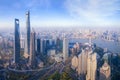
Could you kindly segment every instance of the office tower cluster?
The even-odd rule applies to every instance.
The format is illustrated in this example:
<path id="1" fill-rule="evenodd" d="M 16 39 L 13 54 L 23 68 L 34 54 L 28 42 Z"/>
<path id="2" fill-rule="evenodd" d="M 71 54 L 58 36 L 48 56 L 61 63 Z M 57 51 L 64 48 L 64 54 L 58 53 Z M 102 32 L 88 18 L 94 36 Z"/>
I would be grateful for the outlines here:
<path id="1" fill-rule="evenodd" d="M 47 53 L 50 53 L 48 55 L 52 55 L 51 56 L 54 54 L 55 58 L 54 56 L 54 58 L 57 62 L 61 61 L 61 58 L 63 62 L 64 60 L 64 62 L 68 59 L 69 53 L 69 43 L 68 39 L 64 37 L 64 38 L 59 39 L 61 38 L 57 38 L 51 41 L 53 42 L 50 41 L 52 40 L 49 40 L 49 44 L 52 43 L 50 47 L 46 48 L 44 48 L 45 44 L 44 46 L 43 44 L 43 50 L 46 50 L 49 51 Z M 54 52 L 54 50 L 55 51 L 55 55 Z M 48 43 L 47 41 L 46 43 Z M 47 46 L 47 44 L 45 45 Z M 45 53 L 47 52 L 43 51 L 45 52 Z M 50 52 L 53 52 L 53 53 L 52 53 Z"/>
<path id="2" fill-rule="evenodd" d="M 108 41 L 118 41 L 119 43 L 120 39 L 120 35 L 119 37 L 117 33 L 112 31 L 107 30 L 105 31 L 104 31 L 101 38 Z"/>
<path id="3" fill-rule="evenodd" d="M 37 37 L 36 38 L 35 42 L 36 44 L 35 50 L 37 51 L 37 52 L 42 54 L 43 55 L 47 55 L 48 51 L 53 47 L 53 44 L 50 43 L 52 43 L 50 39 L 44 39 Z"/>
<path id="4" fill-rule="evenodd" d="M 50 43 L 49 39 L 43 39 L 42 42 L 42 46 L 41 44 L 42 48 L 41 52 L 45 55 L 47 55 L 47 51 L 48 51 L 50 47 Z"/>
<path id="5" fill-rule="evenodd" d="M 78 54 L 74 54 L 74 55 L 71 60 L 71 68 L 76 71 L 78 75 L 80 80 L 111 80 L 110 77 L 111 73 L 111 69 L 109 64 L 108 63 L 108 58 L 107 60 L 105 56 L 105 58 L 104 63 L 101 68 L 100 64 L 101 64 L 99 61 L 100 61 L 100 57 L 99 55 L 95 50 L 95 49 L 91 43 L 87 43 L 87 44 L 85 43 L 80 49 L 80 47 L 78 48 L 77 45 L 79 43 L 76 43 L 74 47 L 74 48 L 76 51 L 74 51 Z M 78 53 L 77 51 L 77 47 L 78 49 Z M 99 63 L 99 64 L 98 66 L 98 61 Z M 104 60 L 104 55 L 103 58 Z"/>
<path id="6" fill-rule="evenodd" d="M 14 60 L 16 64 L 20 64 L 19 63 L 21 60 L 21 56 L 25 56 L 24 57 L 24 58 L 29 66 L 33 67 L 33 68 L 38 65 L 35 64 L 40 63 L 41 59 L 39 58 L 44 58 L 40 56 L 48 56 L 48 52 L 50 52 L 50 55 L 52 52 L 52 55 L 54 51 L 56 56 L 54 59 L 58 61 L 66 61 L 68 58 L 69 54 L 68 49 L 69 51 L 69 44 L 68 39 L 64 37 L 62 39 L 56 38 L 58 39 L 41 38 L 38 32 L 38 34 L 34 31 L 35 30 L 31 31 L 30 24 L 30 13 L 29 10 L 26 14 L 26 28 L 24 37 L 22 34 L 20 38 L 19 24 L 19 20 L 17 19 L 15 19 L 15 44 L 14 48 L 15 46 L 14 56 Z M 25 50 L 24 51 L 23 55 L 19 52 L 21 52 L 21 50 Z M 57 55 L 58 53 L 62 53 L 61 55 Z"/>
<path id="7" fill-rule="evenodd" d="M 50 45 L 51 45 L 49 49 L 44 49 L 49 51 L 47 51 L 47 55 L 51 58 L 50 59 L 54 60 L 53 59 L 58 62 L 62 62 L 60 61 L 66 62 L 67 59 L 68 61 L 69 51 L 69 43 L 68 39 L 64 37 L 65 38 L 58 38 L 50 40 L 49 41 Z M 44 44 L 43 48 L 45 46 Z"/>
<path id="8" fill-rule="evenodd" d="M 97 57 L 95 56 L 97 56 L 95 52 L 94 54 L 91 48 L 91 47 L 87 46 L 86 48 L 82 49 L 82 51 L 78 53 L 80 54 L 78 54 L 74 56 L 73 55 L 72 62 L 71 61 L 72 65 L 71 67 L 75 70 L 76 70 L 78 74 L 80 79 L 85 80 L 95 80 L 97 65 Z"/>
<path id="9" fill-rule="evenodd" d="M 14 45 L 15 43 L 14 50 L 14 61 L 16 64 L 20 64 L 19 63 L 21 59 L 21 57 L 20 53 L 21 55 L 20 51 L 20 47 L 21 47 L 22 48 L 24 48 L 24 54 L 25 56 L 28 60 L 29 65 L 31 66 L 35 65 L 35 54 L 36 56 L 35 49 L 35 32 L 33 31 L 32 33 L 30 30 L 30 13 L 29 10 L 26 14 L 26 33 L 25 37 L 26 35 L 25 39 L 25 43 L 23 38 L 22 40 L 21 38 L 21 42 L 20 39 L 20 35 L 19 24 L 19 19 L 15 19 L 15 38 L 14 43 L 15 41 Z M 23 45 L 20 46 L 20 44 L 20 43 Z"/>

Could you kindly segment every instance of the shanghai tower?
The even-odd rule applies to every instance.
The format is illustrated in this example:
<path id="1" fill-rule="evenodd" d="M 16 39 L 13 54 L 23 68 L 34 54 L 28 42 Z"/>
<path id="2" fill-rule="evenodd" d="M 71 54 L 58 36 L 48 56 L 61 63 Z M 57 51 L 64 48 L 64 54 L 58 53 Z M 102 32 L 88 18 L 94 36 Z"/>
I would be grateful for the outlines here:
<path id="1" fill-rule="evenodd" d="M 14 39 L 14 59 L 15 63 L 19 63 L 20 59 L 20 37 L 19 24 L 19 19 L 15 19 L 15 26 Z"/>
<path id="2" fill-rule="evenodd" d="M 26 16 L 26 32 L 25 43 L 24 56 L 27 57 L 29 56 L 30 52 L 30 13 L 31 12 L 27 11 Z"/>

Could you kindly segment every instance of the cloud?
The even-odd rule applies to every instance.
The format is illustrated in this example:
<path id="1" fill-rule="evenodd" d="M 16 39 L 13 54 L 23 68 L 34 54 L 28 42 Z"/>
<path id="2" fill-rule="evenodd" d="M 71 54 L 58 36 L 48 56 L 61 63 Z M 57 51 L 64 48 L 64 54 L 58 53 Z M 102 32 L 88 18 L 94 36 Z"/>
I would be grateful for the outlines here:
<path id="1" fill-rule="evenodd" d="M 110 17 L 113 17 L 118 15 L 117 12 L 120 12 L 120 1 L 118 0 L 66 0 L 64 4 L 65 4 L 65 7 L 70 14 L 72 16 L 77 18 L 82 19 L 89 22 L 101 23 L 105 23 L 108 24 L 113 20 L 110 20 Z"/>
<path id="2" fill-rule="evenodd" d="M 27 5 L 26 3 L 27 7 L 32 7 L 30 8 L 35 7 L 49 7 L 50 5 L 50 0 L 29 0 L 28 4 Z"/>
<path id="3" fill-rule="evenodd" d="M 9 3 L 12 8 L 19 9 L 31 9 L 44 8 L 49 8 L 51 5 L 51 0 L 18 0 L 20 1 L 15 1 L 11 3 L 10 1 Z M 6 6 L 9 7 L 7 5 L 3 5 L 5 8 Z M 5 1 L 4 3 L 6 4 Z"/>

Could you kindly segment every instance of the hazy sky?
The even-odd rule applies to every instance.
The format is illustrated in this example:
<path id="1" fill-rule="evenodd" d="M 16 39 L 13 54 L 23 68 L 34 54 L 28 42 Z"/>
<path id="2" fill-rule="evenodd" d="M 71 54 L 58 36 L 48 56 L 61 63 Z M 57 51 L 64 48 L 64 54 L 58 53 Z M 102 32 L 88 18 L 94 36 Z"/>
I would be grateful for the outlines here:
<path id="1" fill-rule="evenodd" d="M 85 25 L 87 26 L 92 25 L 96 25 L 100 26 L 107 25 L 120 25 L 120 0 L 0 0 L 0 28 L 14 27 L 14 18 L 16 18 L 20 19 L 20 25 L 21 27 L 25 27 L 25 14 L 27 10 L 30 10 L 31 14 L 31 26 L 38 26 L 36 27 L 43 26 L 60 26 Z"/>

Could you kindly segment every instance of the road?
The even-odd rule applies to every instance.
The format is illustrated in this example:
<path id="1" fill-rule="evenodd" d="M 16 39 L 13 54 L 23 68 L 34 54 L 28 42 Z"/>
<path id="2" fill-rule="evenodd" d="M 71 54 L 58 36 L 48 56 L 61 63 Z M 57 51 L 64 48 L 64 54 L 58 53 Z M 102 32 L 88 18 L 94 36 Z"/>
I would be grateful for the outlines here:
<path id="1" fill-rule="evenodd" d="M 28 79 L 30 80 L 38 80 L 39 78 L 40 77 L 47 73 L 49 70 L 53 69 L 56 64 L 56 61 L 53 65 L 43 70 L 39 71 L 37 71 L 37 72 L 33 74 L 33 76 Z"/>
<path id="2" fill-rule="evenodd" d="M 5 73 L 6 69 L 1 69 L 0 72 L 0 80 L 6 80 L 5 77 Z"/>
<path id="3" fill-rule="evenodd" d="M 65 66 L 64 65 L 61 61 L 60 63 L 53 64 L 55 65 L 50 68 L 41 72 L 42 71 L 37 72 L 30 78 L 28 79 L 31 80 L 40 80 L 38 79 L 42 80 L 46 79 L 46 78 L 57 71 L 60 73 L 62 73 L 63 70 Z"/>
<path id="4" fill-rule="evenodd" d="M 8 66 L 8 70 L 15 72 L 24 72 L 22 73 L 27 72 L 37 72 L 43 70 L 49 69 L 50 68 L 54 65 L 56 64 L 56 62 L 54 63 L 50 66 L 45 68 L 43 68 L 32 70 L 33 69 L 29 70 L 21 70 L 13 69 L 9 67 Z"/>

